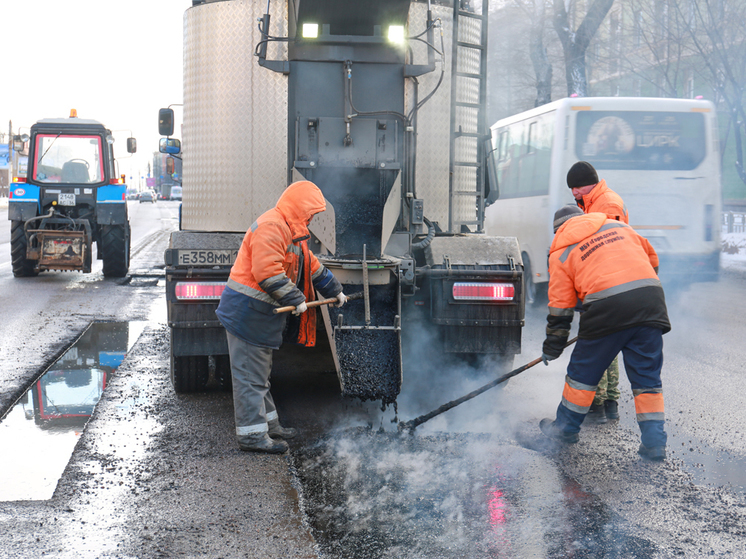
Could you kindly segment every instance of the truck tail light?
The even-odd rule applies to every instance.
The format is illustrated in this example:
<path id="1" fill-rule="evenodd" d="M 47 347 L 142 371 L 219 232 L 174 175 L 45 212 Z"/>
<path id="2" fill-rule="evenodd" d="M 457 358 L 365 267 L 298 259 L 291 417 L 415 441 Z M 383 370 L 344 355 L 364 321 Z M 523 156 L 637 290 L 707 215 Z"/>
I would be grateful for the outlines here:
<path id="1" fill-rule="evenodd" d="M 175 284 L 175 296 L 177 300 L 219 300 L 226 286 L 226 282 L 180 282 Z"/>
<path id="2" fill-rule="evenodd" d="M 454 300 L 471 301 L 485 301 L 490 302 L 513 301 L 515 297 L 515 286 L 511 283 L 487 283 L 465 282 L 457 282 L 453 284 L 452 292 Z"/>

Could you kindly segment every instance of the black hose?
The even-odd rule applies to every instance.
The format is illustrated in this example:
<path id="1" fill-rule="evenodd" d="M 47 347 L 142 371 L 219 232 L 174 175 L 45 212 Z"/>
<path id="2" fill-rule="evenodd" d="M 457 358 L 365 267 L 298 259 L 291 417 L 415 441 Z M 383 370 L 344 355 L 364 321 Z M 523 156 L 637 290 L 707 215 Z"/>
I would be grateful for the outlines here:
<path id="1" fill-rule="evenodd" d="M 411 245 L 412 249 L 418 250 L 426 248 L 432 241 L 435 235 L 435 227 L 428 219 L 423 217 L 423 220 L 428 227 L 428 232 L 426 237 L 422 240 Z"/>

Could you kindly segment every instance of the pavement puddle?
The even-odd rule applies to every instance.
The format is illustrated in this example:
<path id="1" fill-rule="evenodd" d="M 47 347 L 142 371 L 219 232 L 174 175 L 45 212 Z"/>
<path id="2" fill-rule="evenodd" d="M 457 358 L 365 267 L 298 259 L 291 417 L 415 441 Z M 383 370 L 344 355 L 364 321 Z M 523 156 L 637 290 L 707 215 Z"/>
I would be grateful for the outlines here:
<path id="1" fill-rule="evenodd" d="M 59 359 L 47 368 L 11 409 L 0 424 L 0 447 L 3 451 L 0 461 L 0 501 L 50 500 L 61 476 L 72 455 L 73 451 L 110 379 L 145 327 L 146 322 L 93 322 Z"/>

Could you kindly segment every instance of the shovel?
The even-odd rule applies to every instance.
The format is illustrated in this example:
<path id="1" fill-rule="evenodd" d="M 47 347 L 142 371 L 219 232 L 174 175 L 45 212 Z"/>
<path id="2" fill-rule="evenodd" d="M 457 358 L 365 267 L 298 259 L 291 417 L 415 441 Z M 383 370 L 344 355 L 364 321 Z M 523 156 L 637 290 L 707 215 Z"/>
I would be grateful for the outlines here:
<path id="1" fill-rule="evenodd" d="M 428 413 L 406 422 L 400 422 L 398 426 L 399 431 L 408 430 L 411 434 L 416 427 L 429 420 L 463 403 L 504 382 L 510 378 L 519 374 L 541 362 L 542 358 L 540 357 L 532 361 L 503 375 L 475 390 L 457 399 L 451 401 Z M 576 342 L 578 338 L 576 337 L 567 342 L 564 347 L 566 348 Z"/>
<path id="2" fill-rule="evenodd" d="M 324 305 L 338 303 L 338 298 L 330 298 L 326 299 L 313 301 L 307 303 L 307 308 L 312 308 Z M 273 313 L 276 314 L 295 311 L 296 307 L 294 306 L 286 306 L 273 309 Z M 359 299 L 363 297 L 364 292 L 360 291 L 347 296 L 347 301 Z"/>

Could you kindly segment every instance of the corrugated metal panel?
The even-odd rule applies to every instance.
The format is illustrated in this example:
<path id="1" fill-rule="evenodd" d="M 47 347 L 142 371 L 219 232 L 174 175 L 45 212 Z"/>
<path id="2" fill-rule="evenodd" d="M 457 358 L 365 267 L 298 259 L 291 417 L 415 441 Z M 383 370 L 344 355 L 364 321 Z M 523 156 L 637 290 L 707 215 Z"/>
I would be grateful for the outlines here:
<path id="1" fill-rule="evenodd" d="M 448 226 L 449 196 L 450 135 L 451 101 L 451 64 L 450 59 L 453 25 L 453 7 L 432 4 L 433 17 L 442 19 L 446 58 L 444 79 L 437 92 L 420 110 L 417 120 L 418 129 L 417 142 L 416 188 L 418 197 L 424 200 L 425 216 L 432 221 L 437 222 L 444 231 Z M 413 2 L 410 7 L 409 22 L 410 34 L 414 31 L 421 32 L 426 27 L 427 4 Z M 419 77 L 419 98 L 422 99 L 434 89 L 440 77 L 441 67 L 438 54 L 436 57 L 436 71 Z M 427 60 L 427 49 L 424 44 L 418 41 L 411 41 L 415 64 L 425 64 Z M 413 87 L 408 79 L 406 105 L 410 111 L 413 100 Z M 439 31 L 435 29 L 436 47 L 440 49 Z"/>
<path id="2" fill-rule="evenodd" d="M 287 184 L 287 77 L 259 66 L 253 52 L 260 38 L 256 20 L 263 15 L 266 3 L 235 0 L 203 4 L 190 8 L 184 16 L 184 123 L 182 132 L 184 156 L 182 225 L 185 230 L 244 232 L 260 214 L 273 206 Z M 271 2 L 272 36 L 285 36 L 287 32 L 287 2 Z M 270 43 L 268 59 L 286 59 L 285 43 Z"/>

